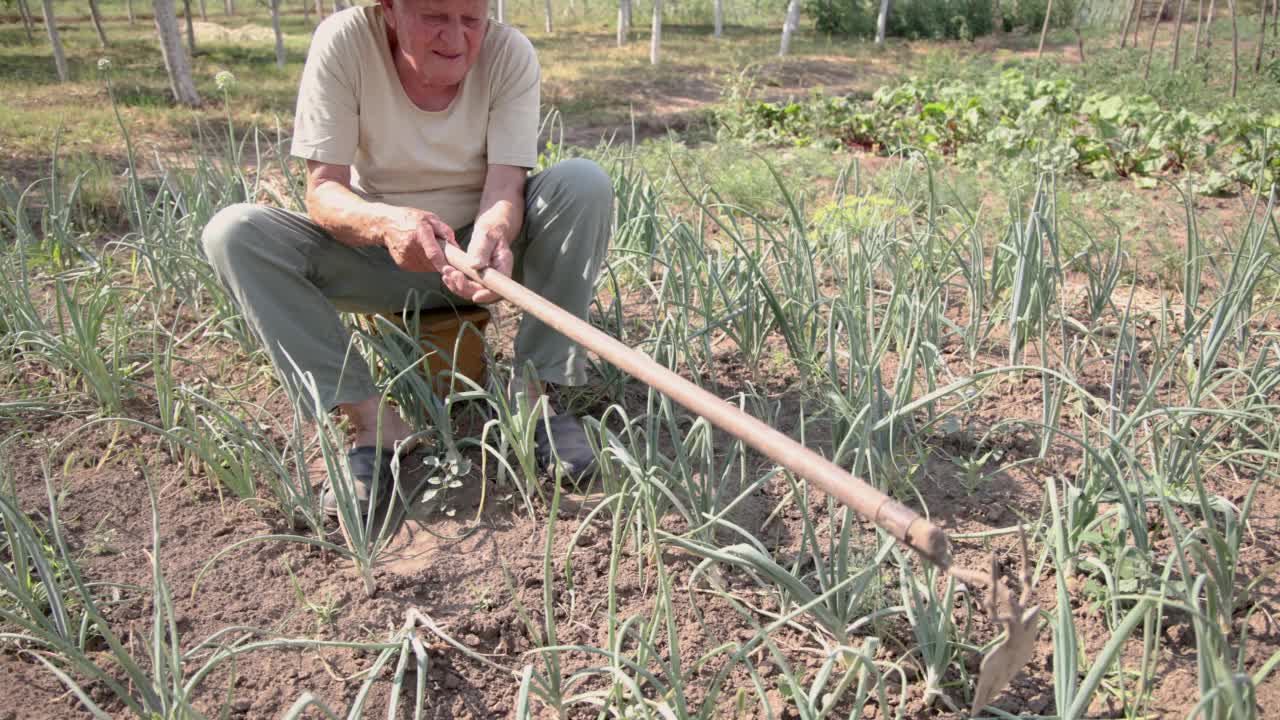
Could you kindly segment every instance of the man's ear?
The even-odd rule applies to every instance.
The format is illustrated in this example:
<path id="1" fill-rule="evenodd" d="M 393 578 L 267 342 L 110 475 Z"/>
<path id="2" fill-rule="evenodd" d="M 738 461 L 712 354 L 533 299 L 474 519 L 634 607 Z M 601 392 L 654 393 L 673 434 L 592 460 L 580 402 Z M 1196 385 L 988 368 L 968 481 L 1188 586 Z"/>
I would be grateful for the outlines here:
<path id="1" fill-rule="evenodd" d="M 378 0 L 378 4 L 382 7 L 384 19 L 388 26 L 394 27 L 394 15 L 393 0 Z"/>

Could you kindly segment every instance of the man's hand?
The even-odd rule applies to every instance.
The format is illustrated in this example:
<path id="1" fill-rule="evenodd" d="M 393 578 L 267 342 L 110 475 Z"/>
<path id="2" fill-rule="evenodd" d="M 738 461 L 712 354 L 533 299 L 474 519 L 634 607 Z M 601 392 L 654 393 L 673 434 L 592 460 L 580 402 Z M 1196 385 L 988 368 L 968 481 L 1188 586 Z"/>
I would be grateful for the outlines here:
<path id="1" fill-rule="evenodd" d="M 500 298 L 448 262 L 443 243 L 459 246 L 452 230 L 437 214 L 417 209 L 367 201 L 351 190 L 351 167 L 309 160 L 306 205 L 311 218 L 332 234 L 339 241 L 351 247 L 384 246 L 400 269 L 415 272 L 438 272 L 449 291 L 469 302 L 490 303 Z M 490 267 L 510 277 L 514 259 L 509 245 L 518 237 L 523 221 L 526 168 L 489 164 L 465 265 L 468 269 L 481 270 Z"/>
<path id="2" fill-rule="evenodd" d="M 474 261 L 474 266 L 477 270 L 490 268 L 510 277 L 513 269 L 513 256 L 506 238 L 506 233 L 501 229 L 491 229 L 478 223 L 473 230 L 467 253 Z M 480 304 L 488 304 L 501 299 L 497 294 L 481 287 L 481 290 L 470 298 L 473 302 Z"/>
<path id="3" fill-rule="evenodd" d="M 510 244 L 515 241 L 522 227 L 524 211 L 524 190 L 527 171 L 521 167 L 489 164 L 478 213 L 474 223 L 468 248 L 468 254 L 474 267 L 478 269 L 490 268 L 510 277 L 513 270 L 514 260 Z M 483 290 L 472 297 L 473 302 L 485 304 L 498 301 L 498 295 L 487 290 Z"/>
<path id="4" fill-rule="evenodd" d="M 447 243 L 459 248 L 452 229 L 433 213 L 412 208 L 397 208 L 397 212 L 384 239 L 385 246 L 397 266 L 408 272 L 439 272 L 443 283 L 448 290 L 467 301 L 481 303 L 491 302 L 497 297 L 448 262 L 442 243 Z M 485 267 L 482 263 L 477 269 Z"/>

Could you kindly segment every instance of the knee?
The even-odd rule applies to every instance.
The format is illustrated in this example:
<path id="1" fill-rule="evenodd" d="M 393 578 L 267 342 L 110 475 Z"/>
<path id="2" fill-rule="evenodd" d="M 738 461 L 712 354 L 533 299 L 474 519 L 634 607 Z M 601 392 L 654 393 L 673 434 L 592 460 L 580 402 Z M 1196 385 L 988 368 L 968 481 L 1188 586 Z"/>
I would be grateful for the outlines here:
<path id="1" fill-rule="evenodd" d="M 592 208 L 611 209 L 614 197 L 612 181 L 608 174 L 594 161 L 582 157 L 559 162 L 549 170 L 557 181 L 556 185 L 570 202 Z"/>
<path id="2" fill-rule="evenodd" d="M 240 203 L 223 208 L 212 217 L 201 234 L 201 245 L 206 257 L 213 266 L 221 272 L 237 263 L 237 259 L 243 255 L 244 251 L 253 247 L 260 242 L 256 219 L 265 209 L 261 206 L 245 203 Z"/>

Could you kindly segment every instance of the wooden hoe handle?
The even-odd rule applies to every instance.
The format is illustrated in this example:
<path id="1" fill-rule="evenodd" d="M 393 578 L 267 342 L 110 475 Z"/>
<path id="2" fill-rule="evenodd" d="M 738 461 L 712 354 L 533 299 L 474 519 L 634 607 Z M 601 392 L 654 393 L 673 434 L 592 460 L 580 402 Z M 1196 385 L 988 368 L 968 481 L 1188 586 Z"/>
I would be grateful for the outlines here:
<path id="1" fill-rule="evenodd" d="M 741 440 L 785 468 L 831 495 L 943 569 L 950 568 L 947 537 L 939 528 L 916 512 L 766 424 L 656 362 L 645 354 L 632 348 L 575 316 L 499 272 L 478 266 L 476 260 L 459 247 L 444 243 L 449 263 L 495 293 L 639 380 L 663 393 L 690 411 L 703 417 L 713 425 Z"/>

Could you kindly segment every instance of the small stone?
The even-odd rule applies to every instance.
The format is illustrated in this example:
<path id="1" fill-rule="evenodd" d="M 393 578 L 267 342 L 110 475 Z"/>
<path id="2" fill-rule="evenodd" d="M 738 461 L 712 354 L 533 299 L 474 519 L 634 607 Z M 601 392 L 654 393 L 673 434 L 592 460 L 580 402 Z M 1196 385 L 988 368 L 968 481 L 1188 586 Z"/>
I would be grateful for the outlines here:
<path id="1" fill-rule="evenodd" d="M 1182 624 L 1173 627 L 1170 632 L 1174 645 L 1181 647 L 1190 647 L 1194 642 L 1194 632 L 1190 626 L 1186 624 Z"/>
<path id="2" fill-rule="evenodd" d="M 768 706 L 768 713 L 762 709 L 759 717 L 772 717 L 776 718 L 781 716 L 787 706 L 780 692 L 776 689 L 772 689 L 766 692 L 766 702 Z"/>

